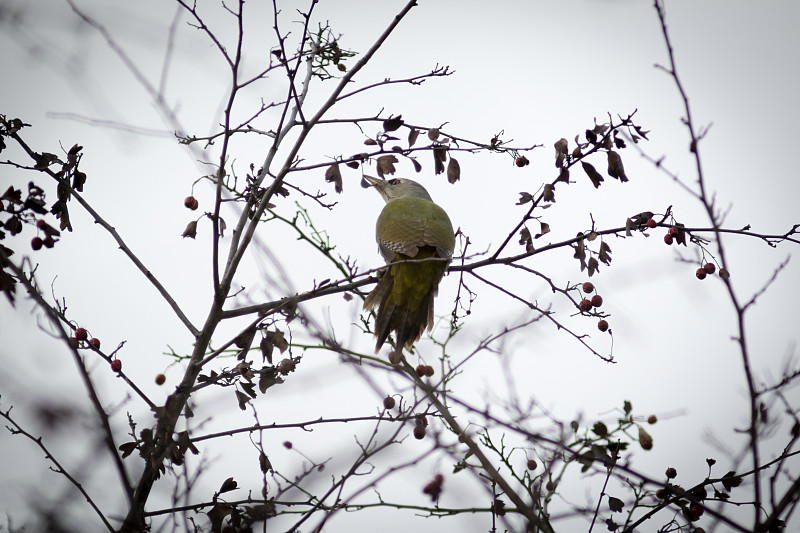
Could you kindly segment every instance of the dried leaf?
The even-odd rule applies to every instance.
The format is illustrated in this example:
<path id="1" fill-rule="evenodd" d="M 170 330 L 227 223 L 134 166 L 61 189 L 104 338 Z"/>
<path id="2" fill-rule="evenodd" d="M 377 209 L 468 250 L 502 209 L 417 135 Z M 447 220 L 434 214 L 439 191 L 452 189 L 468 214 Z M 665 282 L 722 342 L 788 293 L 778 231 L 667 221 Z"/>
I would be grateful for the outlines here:
<path id="1" fill-rule="evenodd" d="M 540 221 L 541 232 L 535 235 L 534 238 L 537 239 L 546 234 L 550 232 L 550 229 L 549 224 Z"/>
<path id="2" fill-rule="evenodd" d="M 383 123 L 383 128 L 385 132 L 395 131 L 401 127 L 405 123 L 402 119 L 402 115 L 397 115 L 399 116 L 387 118 Z"/>
<path id="3" fill-rule="evenodd" d="M 624 506 L 623 501 L 615 497 L 609 496 L 609 502 L 608 500 L 609 508 L 612 512 L 621 512 Z"/>
<path id="4" fill-rule="evenodd" d="M 277 376 L 277 371 L 271 369 L 267 371 L 262 371 L 259 381 L 258 385 L 260 390 L 262 394 L 266 392 L 267 389 L 277 384 L 281 384 L 285 381 L 281 377 Z"/>
<path id="5" fill-rule="evenodd" d="M 226 222 L 225 222 L 223 218 L 220 217 L 218 218 L 219 222 L 219 226 L 220 236 L 224 237 L 224 233 L 227 228 Z"/>
<path id="6" fill-rule="evenodd" d="M 556 161 L 555 166 L 558 168 L 562 168 L 568 152 L 568 142 L 564 137 L 559 140 L 554 145 L 556 153 Z"/>
<path id="7" fill-rule="evenodd" d="M 415 159 L 411 159 L 411 161 L 414 167 L 415 171 L 415 172 L 419 173 L 422 169 L 422 165 Z"/>
<path id="8" fill-rule="evenodd" d="M 259 459 L 259 463 L 260 469 L 262 473 L 266 473 L 274 470 L 270 461 L 265 453 L 261 452 Z"/>
<path id="9" fill-rule="evenodd" d="M 447 151 L 442 148 L 434 148 L 433 152 L 435 169 L 435 175 L 438 175 L 444 172 L 445 168 L 443 163 L 443 159 L 440 159 L 438 153 L 445 152 Z"/>
<path id="10" fill-rule="evenodd" d="M 378 144 L 376 140 L 369 138 L 364 141 L 364 144 L 369 146 L 373 146 Z"/>
<path id="11" fill-rule="evenodd" d="M 437 128 L 433 128 L 429 129 L 427 134 L 429 139 L 432 141 L 436 141 L 436 140 L 439 136 L 439 129 Z"/>
<path id="12" fill-rule="evenodd" d="M 522 205 L 524 204 L 532 201 L 533 197 L 532 195 L 526 192 L 520 192 L 520 198 L 516 204 L 517 205 Z"/>
<path id="13" fill-rule="evenodd" d="M 250 397 L 238 390 L 235 393 L 238 403 L 240 409 L 244 411 L 246 408 L 247 404 L 251 399 Z"/>
<path id="14" fill-rule="evenodd" d="M 76 171 L 73 178 L 73 188 L 79 192 L 83 192 L 83 188 L 86 181 L 86 174 L 80 171 Z"/>
<path id="15" fill-rule="evenodd" d="M 382 179 L 385 174 L 394 174 L 396 170 L 394 164 L 398 162 L 398 159 L 393 155 L 385 155 L 377 158 L 377 173 Z"/>
<path id="16" fill-rule="evenodd" d="M 610 265 L 611 259 L 612 261 L 611 254 L 612 252 L 609 245 L 603 241 L 600 246 L 599 254 L 598 254 L 600 262 L 601 260 L 605 265 Z"/>
<path id="17" fill-rule="evenodd" d="M 267 336 L 271 341 L 279 350 L 282 354 L 288 349 L 289 345 L 288 341 L 285 338 L 284 333 L 278 330 L 268 331 Z"/>
<path id="18" fill-rule="evenodd" d="M 592 182 L 595 188 L 599 188 L 601 182 L 605 181 L 604 180 L 601 174 L 589 163 L 585 162 L 581 162 L 583 169 Z"/>
<path id="19" fill-rule="evenodd" d="M 238 484 L 232 477 L 228 477 L 223 483 L 220 488 L 218 492 L 221 494 L 238 488 Z"/>
<path id="20" fill-rule="evenodd" d="M 569 169 L 566 167 L 562 167 L 559 173 L 558 181 L 569 182 Z"/>
<path id="21" fill-rule="evenodd" d="M 261 341 L 259 346 L 262 354 L 262 361 L 265 360 L 271 365 L 272 363 L 272 354 L 274 349 L 274 345 L 268 337 L 263 337 Z"/>
<path id="22" fill-rule="evenodd" d="M 545 184 L 543 192 L 543 200 L 546 202 L 555 202 L 554 189 L 554 185 L 549 183 Z"/>
<path id="23" fill-rule="evenodd" d="M 412 128 L 409 132 L 408 137 L 408 143 L 409 147 L 410 147 L 414 145 L 418 137 L 420 132 L 416 128 Z"/>
<path id="24" fill-rule="evenodd" d="M 610 150 L 607 152 L 608 166 L 608 174 L 612 177 L 619 179 L 621 182 L 625 182 L 629 181 L 625 173 L 622 161 L 620 155 L 616 152 Z"/>
<path id="25" fill-rule="evenodd" d="M 330 183 L 334 183 L 336 193 L 340 193 L 343 191 L 342 176 L 339 168 L 339 164 L 336 163 L 329 166 L 325 174 L 325 181 Z"/>
<path id="26" fill-rule="evenodd" d="M 529 230 L 527 227 L 523 227 L 520 231 L 520 237 L 519 244 L 526 244 L 531 243 L 532 238 Z"/>
<path id="27" fill-rule="evenodd" d="M 358 169 L 360 165 L 358 161 L 350 160 L 345 163 L 348 167 L 354 169 Z"/>
<path id="28" fill-rule="evenodd" d="M 188 237 L 193 239 L 196 237 L 197 229 L 197 221 L 191 221 L 187 226 L 182 235 L 184 238 Z"/>
<path id="29" fill-rule="evenodd" d="M 594 231 L 590 231 L 586 236 L 586 240 L 587 240 L 590 242 L 594 241 L 598 236 L 598 234 Z"/>
<path id="30" fill-rule="evenodd" d="M 457 160 L 451 157 L 447 169 L 447 178 L 449 183 L 453 184 L 460 179 L 460 166 Z"/>
<path id="31" fill-rule="evenodd" d="M 587 269 L 589 277 L 593 276 L 596 272 L 599 272 L 599 264 L 598 260 L 594 257 L 592 257 L 588 260 L 587 265 Z"/>

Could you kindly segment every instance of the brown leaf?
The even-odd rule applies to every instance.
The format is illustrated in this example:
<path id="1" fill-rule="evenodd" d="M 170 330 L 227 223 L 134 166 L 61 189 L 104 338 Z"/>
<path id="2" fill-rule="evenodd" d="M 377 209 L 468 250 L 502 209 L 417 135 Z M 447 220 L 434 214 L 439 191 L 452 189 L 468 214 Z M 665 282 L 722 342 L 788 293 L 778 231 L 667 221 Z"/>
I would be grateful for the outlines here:
<path id="1" fill-rule="evenodd" d="M 617 512 L 622 511 L 624 506 L 623 501 L 615 497 L 609 496 L 608 505 L 609 503 L 609 509 L 613 512 Z"/>
<path id="2" fill-rule="evenodd" d="M 559 140 L 554 145 L 556 153 L 556 161 L 555 166 L 558 168 L 562 168 L 568 152 L 568 142 L 564 137 Z"/>
<path id="3" fill-rule="evenodd" d="M 274 346 L 268 336 L 262 338 L 259 345 L 262 355 L 262 361 L 265 360 L 271 365 L 272 363 L 272 355 L 274 348 Z"/>
<path id="4" fill-rule="evenodd" d="M 364 144 L 369 146 L 373 146 L 378 144 L 376 140 L 369 138 L 364 141 Z"/>
<path id="5" fill-rule="evenodd" d="M 599 260 L 605 264 L 609 266 L 612 259 L 611 256 L 611 251 L 610 247 L 607 243 L 603 241 L 600 246 L 599 255 Z"/>
<path id="6" fill-rule="evenodd" d="M 260 469 L 262 473 L 266 473 L 274 470 L 270 461 L 265 453 L 261 452 L 259 459 L 259 463 Z"/>
<path id="7" fill-rule="evenodd" d="M 592 182 L 595 188 L 599 188 L 601 182 L 605 181 L 604 180 L 601 174 L 589 163 L 585 162 L 581 162 L 583 169 Z"/>
<path id="8" fill-rule="evenodd" d="M 517 205 L 522 205 L 524 204 L 532 201 L 533 197 L 532 195 L 526 192 L 520 192 L 520 198 L 516 204 Z"/>
<path id="9" fill-rule="evenodd" d="M 383 123 L 383 128 L 385 132 L 395 131 L 401 127 L 405 123 L 402 119 L 402 115 L 397 115 L 399 116 L 387 118 Z"/>
<path id="10" fill-rule="evenodd" d="M 588 260 L 587 265 L 587 269 L 589 277 L 593 276 L 596 272 L 599 272 L 599 264 L 598 260 L 594 257 L 592 257 Z"/>
<path id="11" fill-rule="evenodd" d="M 410 147 L 414 145 L 418 137 L 420 132 L 416 128 L 412 128 L 409 132 L 408 137 L 408 143 L 409 147 Z"/>
<path id="12" fill-rule="evenodd" d="M 569 169 L 566 167 L 562 167 L 559 173 L 558 181 L 569 182 Z"/>
<path id="13" fill-rule="evenodd" d="M 549 224 L 540 221 L 541 232 L 535 235 L 534 238 L 537 239 L 546 234 L 550 232 L 550 229 Z"/>
<path id="14" fill-rule="evenodd" d="M 244 411 L 246 408 L 247 404 L 251 399 L 250 397 L 240 391 L 236 390 L 235 393 L 239 406 L 240 409 Z"/>
<path id="15" fill-rule="evenodd" d="M 325 174 L 325 181 L 331 183 L 331 182 L 335 184 L 335 189 L 336 193 L 340 193 L 343 191 L 342 178 L 338 162 L 329 166 Z"/>
<path id="16" fill-rule="evenodd" d="M 429 129 L 427 134 L 429 139 L 432 141 L 436 141 L 439 135 L 439 129 L 437 128 L 431 128 L 433 129 Z"/>
<path id="17" fill-rule="evenodd" d="M 555 202 L 554 189 L 554 185 L 549 183 L 545 184 L 543 192 L 543 200 L 547 202 Z"/>
<path id="18" fill-rule="evenodd" d="M 182 235 L 184 238 L 188 237 L 193 239 L 196 237 L 197 229 L 197 221 L 191 221 L 187 226 Z"/>
<path id="19" fill-rule="evenodd" d="M 447 169 L 447 178 L 449 183 L 453 184 L 460 179 L 460 166 L 457 160 L 451 157 Z"/>
<path id="20" fill-rule="evenodd" d="M 267 336 L 271 341 L 279 350 L 282 354 L 288 349 L 289 345 L 288 341 L 285 338 L 284 333 L 278 330 L 268 331 Z"/>
<path id="21" fill-rule="evenodd" d="M 267 389 L 277 384 L 281 384 L 285 381 L 281 377 L 277 376 L 277 370 L 271 370 L 266 371 L 262 371 L 259 381 L 258 385 L 261 392 L 265 393 Z"/>
<path id="22" fill-rule="evenodd" d="M 629 181 L 625 173 L 622 161 L 620 155 L 616 152 L 610 150 L 607 152 L 608 166 L 608 174 L 612 177 L 619 179 L 621 182 L 625 182 Z"/>
<path id="23" fill-rule="evenodd" d="M 377 163 L 377 171 L 378 174 L 382 179 L 385 174 L 394 174 L 396 170 L 394 164 L 398 162 L 398 159 L 393 155 L 385 155 L 378 158 Z"/>
<path id="24" fill-rule="evenodd" d="M 525 244 L 530 243 L 532 238 L 529 229 L 525 227 L 523 227 L 520 232 L 520 237 L 519 244 Z"/>
<path id="25" fill-rule="evenodd" d="M 422 165 L 415 159 L 411 159 L 411 161 L 414 167 L 415 171 L 415 172 L 419 173 L 422 169 Z"/>
<path id="26" fill-rule="evenodd" d="M 228 477 L 223 483 L 218 491 L 220 494 L 229 491 L 234 490 L 238 487 L 238 483 L 232 477 Z"/>

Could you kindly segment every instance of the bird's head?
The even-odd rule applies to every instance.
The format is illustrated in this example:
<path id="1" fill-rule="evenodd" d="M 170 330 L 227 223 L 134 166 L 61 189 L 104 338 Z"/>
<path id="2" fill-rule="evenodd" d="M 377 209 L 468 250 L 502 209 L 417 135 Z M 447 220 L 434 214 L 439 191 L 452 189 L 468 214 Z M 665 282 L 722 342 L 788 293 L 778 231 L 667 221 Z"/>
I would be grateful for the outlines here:
<path id="1" fill-rule="evenodd" d="M 399 198 L 423 198 L 432 201 L 430 195 L 422 185 L 412 180 L 404 178 L 393 178 L 386 180 L 380 179 L 364 175 L 362 183 L 366 182 L 367 186 L 373 186 L 386 202 Z"/>

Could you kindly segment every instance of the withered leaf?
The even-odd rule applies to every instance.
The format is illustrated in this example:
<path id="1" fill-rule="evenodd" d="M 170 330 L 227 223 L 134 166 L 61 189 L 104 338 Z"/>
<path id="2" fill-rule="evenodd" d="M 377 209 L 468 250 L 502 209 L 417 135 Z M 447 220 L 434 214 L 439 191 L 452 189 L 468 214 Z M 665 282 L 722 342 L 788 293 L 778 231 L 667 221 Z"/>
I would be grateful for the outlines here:
<path id="1" fill-rule="evenodd" d="M 596 170 L 592 164 L 582 161 L 581 164 L 585 172 L 592 182 L 595 188 L 599 188 L 600 184 L 604 179 L 600 173 Z"/>
<path id="2" fill-rule="evenodd" d="M 271 341 L 274 345 L 274 346 L 278 348 L 281 353 L 283 353 L 288 349 L 289 345 L 288 341 L 286 340 L 283 332 L 279 330 L 275 330 L 273 331 L 268 331 L 267 336 Z"/>
<path id="3" fill-rule="evenodd" d="M 590 242 L 594 241 L 598 236 L 598 234 L 594 231 L 590 231 L 586 236 L 586 240 L 587 240 Z"/>
<path id="4" fill-rule="evenodd" d="M 457 160 L 451 157 L 447 169 L 447 178 L 449 183 L 453 184 L 460 179 L 460 166 Z"/>
<path id="5" fill-rule="evenodd" d="M 238 403 L 240 409 L 244 411 L 246 408 L 247 404 L 251 399 L 250 397 L 238 390 L 236 390 L 235 393 Z"/>
<path id="6" fill-rule="evenodd" d="M 445 168 L 442 160 L 438 157 L 437 152 L 445 150 L 434 148 L 433 152 L 435 169 L 435 175 L 439 175 L 445 171 Z"/>
<path id="7" fill-rule="evenodd" d="M 569 174 L 570 176 L 569 169 L 566 167 L 562 167 L 559 173 L 558 181 L 569 182 Z"/>
<path id="8" fill-rule="evenodd" d="M 265 453 L 261 452 L 259 458 L 259 464 L 261 472 L 266 473 L 274 470 L 270 461 Z"/>
<path id="9" fill-rule="evenodd" d="M 246 394 L 247 394 L 253 398 L 257 397 L 254 384 L 250 383 L 240 383 L 240 385 Z"/>
<path id="10" fill-rule="evenodd" d="M 235 339 L 234 342 L 237 347 L 241 349 L 249 349 L 252 343 L 256 331 L 256 327 L 251 327 L 241 332 Z"/>
<path id="11" fill-rule="evenodd" d="M 86 180 L 86 174 L 80 171 L 76 171 L 73 178 L 73 188 L 79 192 L 83 192 L 83 188 L 85 184 Z"/>
<path id="12" fill-rule="evenodd" d="M 414 166 L 415 172 L 419 173 L 422 169 L 422 165 L 415 159 L 411 159 L 412 165 Z"/>
<path id="13" fill-rule="evenodd" d="M 354 169 L 358 169 L 359 167 L 359 162 L 357 161 L 352 160 L 345 163 L 348 167 Z"/>
<path id="14" fill-rule="evenodd" d="M 329 166 L 325 174 L 325 181 L 330 183 L 334 183 L 336 193 L 340 193 L 343 191 L 342 178 L 338 162 Z M 379 173 L 380 171 L 380 165 L 379 167 Z M 358 165 L 356 162 L 356 166 Z"/>
<path id="15" fill-rule="evenodd" d="M 554 185 L 549 183 L 544 185 L 543 196 L 543 200 L 547 202 L 555 202 L 554 189 Z"/>
<path id="16" fill-rule="evenodd" d="M 617 512 L 622 511 L 624 506 L 623 501 L 615 497 L 609 496 L 609 509 L 613 512 Z"/>
<path id="17" fill-rule="evenodd" d="M 232 477 L 228 477 L 223 483 L 220 488 L 218 492 L 221 494 L 238 488 L 238 484 Z"/>
<path id="18" fill-rule="evenodd" d="M 262 354 L 262 361 L 265 360 L 271 365 L 272 363 L 272 356 L 274 345 L 268 337 L 263 337 L 260 342 L 259 346 Z"/>
<path id="19" fill-rule="evenodd" d="M 608 167 L 608 174 L 612 177 L 619 179 L 621 182 L 625 182 L 629 181 L 625 173 L 622 161 L 620 155 L 616 152 L 612 150 L 607 151 Z"/>
<path id="20" fill-rule="evenodd" d="M 611 256 L 611 250 L 609 245 L 604 241 L 602 241 L 600 247 L 598 256 L 600 261 L 609 266 L 612 259 Z"/>
<path id="21" fill-rule="evenodd" d="M 523 227 L 520 231 L 520 237 L 519 244 L 525 244 L 530 243 L 532 238 L 529 230 L 527 227 Z"/>
<path id="22" fill-rule="evenodd" d="M 187 226 L 182 235 L 184 238 L 188 237 L 193 239 L 196 237 L 197 229 L 197 221 L 194 220 L 189 222 Z"/>
<path id="23" fill-rule="evenodd" d="M 417 128 L 413 128 L 409 131 L 408 138 L 408 143 L 409 147 L 413 146 L 415 143 L 419 135 L 419 130 L 415 129 Z"/>
<path id="24" fill-rule="evenodd" d="M 224 237 L 224 233 L 227 228 L 226 222 L 225 222 L 223 218 L 219 217 L 219 227 L 220 235 Z"/>
<path id="25" fill-rule="evenodd" d="M 541 232 L 535 235 L 534 238 L 537 239 L 550 232 L 550 229 L 549 224 L 540 221 Z"/>
<path id="26" fill-rule="evenodd" d="M 274 385 L 283 383 L 285 381 L 277 375 L 277 371 L 273 369 L 262 371 L 259 381 L 259 388 L 263 395 L 266 391 L 266 390 Z"/>
<path id="27" fill-rule="evenodd" d="M 401 127 L 405 123 L 402 119 L 402 115 L 397 115 L 399 116 L 389 118 L 383 121 L 383 129 L 387 132 L 391 131 L 395 131 Z"/>
<path id="28" fill-rule="evenodd" d="M 398 159 L 393 155 L 385 155 L 378 158 L 377 163 L 377 171 L 378 174 L 382 179 L 385 174 L 394 174 L 396 170 L 394 164 L 398 162 Z"/>
<path id="29" fill-rule="evenodd" d="M 598 260 L 594 257 L 592 257 L 588 260 L 587 264 L 587 268 L 588 274 L 591 278 L 595 273 L 599 271 L 599 264 Z"/>
<path id="30" fill-rule="evenodd" d="M 524 204 L 532 201 L 533 197 L 532 195 L 526 192 L 519 192 L 520 198 L 516 204 L 517 205 L 522 205 Z"/>
<path id="31" fill-rule="evenodd" d="M 723 485 L 727 491 L 731 491 L 732 488 L 737 487 L 742 483 L 742 478 L 736 475 L 735 471 L 730 471 L 722 477 L 721 481 Z"/>
<path id="32" fill-rule="evenodd" d="M 364 141 L 364 144 L 369 146 L 373 146 L 378 144 L 376 140 L 369 138 Z"/>
<path id="33" fill-rule="evenodd" d="M 568 142 L 564 137 L 559 140 L 554 145 L 556 153 L 556 160 L 555 167 L 559 168 L 563 167 L 564 162 L 566 158 L 568 151 Z"/>
<path id="34" fill-rule="evenodd" d="M 437 128 L 432 128 L 430 129 L 429 129 L 427 134 L 429 139 L 435 142 L 439 135 L 439 129 Z"/>
<path id="35" fill-rule="evenodd" d="M 134 442 L 122 443 L 118 448 L 122 453 L 122 459 L 124 459 L 133 453 L 137 448 L 137 442 L 133 441 Z"/>

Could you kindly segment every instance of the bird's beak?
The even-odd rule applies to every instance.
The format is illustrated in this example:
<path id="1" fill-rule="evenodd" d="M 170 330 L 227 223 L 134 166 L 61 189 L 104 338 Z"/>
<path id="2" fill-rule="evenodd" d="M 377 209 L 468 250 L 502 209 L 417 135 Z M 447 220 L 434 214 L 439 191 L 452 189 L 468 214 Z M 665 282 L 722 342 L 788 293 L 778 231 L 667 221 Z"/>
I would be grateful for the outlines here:
<path id="1" fill-rule="evenodd" d="M 372 186 L 378 188 L 378 185 L 384 182 L 384 180 L 370 176 L 366 175 L 362 175 L 361 187 L 366 188 Z"/>

